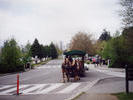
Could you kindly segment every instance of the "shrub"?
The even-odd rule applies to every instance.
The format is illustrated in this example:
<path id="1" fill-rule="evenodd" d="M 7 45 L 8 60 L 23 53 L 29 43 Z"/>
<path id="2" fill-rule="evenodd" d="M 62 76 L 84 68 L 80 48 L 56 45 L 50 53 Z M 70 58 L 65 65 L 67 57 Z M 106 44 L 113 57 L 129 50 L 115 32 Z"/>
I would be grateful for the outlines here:
<path id="1" fill-rule="evenodd" d="M 14 40 L 16 39 L 10 39 L 12 40 L 7 40 L 4 44 L 3 49 L 2 47 L 1 60 L 0 72 L 2 73 L 9 72 L 13 72 L 21 70 L 23 70 L 23 65 L 20 59 L 21 57 L 21 52 L 19 46 L 18 46 L 16 41 Z"/>

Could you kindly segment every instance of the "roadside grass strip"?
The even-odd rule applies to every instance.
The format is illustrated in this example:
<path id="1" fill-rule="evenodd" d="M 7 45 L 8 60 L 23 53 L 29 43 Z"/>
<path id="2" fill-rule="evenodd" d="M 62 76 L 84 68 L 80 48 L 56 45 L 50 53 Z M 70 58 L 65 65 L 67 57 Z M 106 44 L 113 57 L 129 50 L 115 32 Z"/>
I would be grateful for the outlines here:
<path id="1" fill-rule="evenodd" d="M 116 97 L 120 100 L 133 100 L 133 92 L 128 94 L 124 93 L 118 93 L 112 95 L 118 96 Z"/>

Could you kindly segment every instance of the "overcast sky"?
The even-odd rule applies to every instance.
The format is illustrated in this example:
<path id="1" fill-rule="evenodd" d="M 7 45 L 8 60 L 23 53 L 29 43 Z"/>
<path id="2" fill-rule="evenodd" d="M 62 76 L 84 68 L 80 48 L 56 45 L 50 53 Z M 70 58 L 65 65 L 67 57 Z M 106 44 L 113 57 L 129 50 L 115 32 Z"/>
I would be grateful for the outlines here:
<path id="1" fill-rule="evenodd" d="M 117 30 L 119 30 L 121 26 L 120 21 L 118 14 L 119 7 L 118 0 L 0 0 L 0 44 L 5 40 L 10 38 L 13 37 L 20 43 L 18 44 L 26 44 L 28 40 L 32 43 L 36 37 L 38 39 L 40 43 L 45 44 L 49 44 L 51 41 L 56 42 L 62 41 L 66 43 L 70 42 L 71 37 L 79 31 L 89 32 L 89 33 L 93 34 L 93 38 L 98 38 L 104 28 L 108 29 L 112 34 Z"/>

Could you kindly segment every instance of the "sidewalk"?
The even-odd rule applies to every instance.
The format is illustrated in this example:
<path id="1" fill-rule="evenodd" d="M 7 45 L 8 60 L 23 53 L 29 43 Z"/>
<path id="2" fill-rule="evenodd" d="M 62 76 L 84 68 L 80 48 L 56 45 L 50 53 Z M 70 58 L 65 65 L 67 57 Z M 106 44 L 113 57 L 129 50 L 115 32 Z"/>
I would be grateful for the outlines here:
<path id="1" fill-rule="evenodd" d="M 82 94 L 78 97 L 77 97 L 74 99 L 71 100 L 118 100 L 116 96 L 108 94 L 92 94 L 84 93 Z"/>
<path id="2" fill-rule="evenodd" d="M 116 93 L 125 92 L 125 69 L 117 68 L 109 68 L 106 66 L 105 65 L 101 66 L 96 66 L 93 64 L 88 64 L 88 65 L 86 64 L 85 66 L 88 66 L 89 69 L 93 70 L 106 74 L 113 76 L 115 77 L 113 77 L 102 79 L 101 80 L 96 83 L 98 84 L 96 84 L 85 92 L 78 96 L 71 100 L 118 100 L 118 99 L 115 95 L 111 95 L 112 93 Z M 129 85 L 130 91 L 133 91 L 133 86 L 132 82 L 129 82 Z"/>
<path id="3" fill-rule="evenodd" d="M 84 64 L 90 68 L 94 68 L 102 70 L 108 70 L 118 72 L 123 72 L 124 74 L 125 70 L 124 68 L 109 68 L 107 65 L 103 65 L 99 66 L 101 65 L 97 66 L 93 64 Z"/>
<path id="4" fill-rule="evenodd" d="M 108 68 L 108 67 L 104 65 L 100 66 L 96 66 L 93 64 L 85 64 L 85 66 L 86 66 L 90 69 L 100 72 L 106 74 L 118 77 L 125 77 L 125 69 L 119 68 Z"/>

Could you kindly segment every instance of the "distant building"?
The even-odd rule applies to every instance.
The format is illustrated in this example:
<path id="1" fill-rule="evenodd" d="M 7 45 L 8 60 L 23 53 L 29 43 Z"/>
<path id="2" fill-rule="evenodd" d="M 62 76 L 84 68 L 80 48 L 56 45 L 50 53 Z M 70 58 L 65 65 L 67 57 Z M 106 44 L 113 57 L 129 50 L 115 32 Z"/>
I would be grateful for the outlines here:
<path id="1" fill-rule="evenodd" d="M 60 48 L 59 46 L 60 50 L 63 50 L 63 43 L 64 42 L 60 41 Z"/>
<path id="2" fill-rule="evenodd" d="M 1 57 L 1 54 L 2 48 L 0 46 L 0 55 Z M 1 58 L 0 57 L 0 62 L 1 62 Z"/>
<path id="3" fill-rule="evenodd" d="M 0 55 L 1 53 L 2 48 L 0 46 Z"/>

